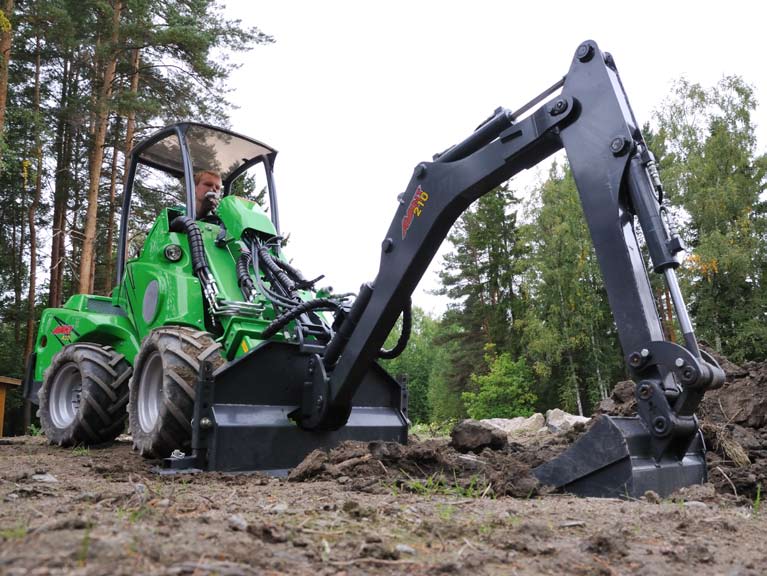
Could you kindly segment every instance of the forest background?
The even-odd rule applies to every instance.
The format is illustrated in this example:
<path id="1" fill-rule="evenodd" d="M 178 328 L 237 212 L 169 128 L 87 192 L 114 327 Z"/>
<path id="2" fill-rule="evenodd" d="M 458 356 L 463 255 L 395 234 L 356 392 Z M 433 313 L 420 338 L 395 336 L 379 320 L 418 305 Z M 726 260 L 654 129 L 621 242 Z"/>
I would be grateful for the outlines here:
<path id="1" fill-rule="evenodd" d="M 0 375 L 21 378 L 42 308 L 60 306 L 74 293 L 110 294 L 115 278 L 115 247 L 127 150 L 141 138 L 169 122 L 189 119 L 227 126 L 231 107 L 226 96 L 233 67 L 227 56 L 276 41 L 266 33 L 226 18 L 213 0 L 1 0 L 0 11 Z M 387 362 L 390 371 L 408 381 L 411 416 L 415 422 L 438 423 L 464 417 L 511 417 L 558 406 L 575 413 L 587 414 L 626 374 L 612 318 L 574 184 L 566 163 L 559 161 L 533 189 L 515 190 L 510 183 L 482 197 L 458 220 L 449 237 L 450 249 L 442 262 L 439 291 L 451 302 L 444 313 L 435 317 L 415 309 L 412 343 L 400 358 Z M 689 247 L 680 272 L 683 290 L 700 339 L 735 361 L 766 358 L 767 343 L 767 199 L 764 192 L 767 157 L 758 151 L 753 120 L 758 101 L 747 79 L 731 75 L 708 87 L 680 78 L 643 131 L 656 155 L 671 206 L 670 219 Z M 9 399 L 5 433 L 22 433 L 26 427 L 20 395 L 16 390 Z M 656 282 L 656 301 L 668 338 L 677 338 L 667 291 Z"/>

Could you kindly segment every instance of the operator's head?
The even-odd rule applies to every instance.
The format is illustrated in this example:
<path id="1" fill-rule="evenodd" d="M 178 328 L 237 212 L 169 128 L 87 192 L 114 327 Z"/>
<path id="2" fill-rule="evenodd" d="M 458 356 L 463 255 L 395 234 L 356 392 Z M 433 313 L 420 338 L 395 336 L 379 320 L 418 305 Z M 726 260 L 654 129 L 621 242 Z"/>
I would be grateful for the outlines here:
<path id="1" fill-rule="evenodd" d="M 218 195 L 222 187 L 222 179 L 218 172 L 206 170 L 200 171 L 194 174 L 196 209 L 196 218 L 201 218 L 207 216 L 218 204 Z M 208 196 L 210 192 L 214 193 Z"/>

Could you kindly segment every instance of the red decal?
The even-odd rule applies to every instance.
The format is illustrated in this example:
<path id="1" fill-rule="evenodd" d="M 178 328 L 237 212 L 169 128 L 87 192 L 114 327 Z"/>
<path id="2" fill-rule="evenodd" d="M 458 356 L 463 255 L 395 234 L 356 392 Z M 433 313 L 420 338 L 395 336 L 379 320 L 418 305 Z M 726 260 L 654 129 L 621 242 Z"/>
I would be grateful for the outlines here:
<path id="1" fill-rule="evenodd" d="M 73 329 L 73 325 L 61 325 L 54 328 L 52 335 L 58 335 L 69 336 Z"/>
<path id="2" fill-rule="evenodd" d="M 409 205 L 406 213 L 402 220 L 402 239 L 404 240 L 414 218 L 420 216 L 422 213 L 422 209 L 429 198 L 429 194 L 421 189 L 420 184 L 416 189 Z"/>

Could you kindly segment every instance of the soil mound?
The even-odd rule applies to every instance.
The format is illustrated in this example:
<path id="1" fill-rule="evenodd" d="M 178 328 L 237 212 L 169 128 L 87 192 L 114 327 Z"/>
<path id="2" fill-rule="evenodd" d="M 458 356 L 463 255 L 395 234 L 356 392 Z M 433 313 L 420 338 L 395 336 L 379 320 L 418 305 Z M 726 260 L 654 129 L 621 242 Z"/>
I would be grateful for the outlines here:
<path id="1" fill-rule="evenodd" d="M 477 453 L 462 453 L 452 447 L 446 438 L 414 442 L 407 445 L 387 442 L 346 442 L 331 451 L 314 450 L 304 461 L 291 471 L 288 480 L 297 482 L 333 479 L 355 490 L 370 491 L 387 490 L 403 490 L 418 493 L 444 493 L 471 497 L 507 495 L 526 498 L 541 493 L 541 488 L 530 470 L 545 460 L 545 455 L 536 453 L 523 446 L 510 444 L 500 449 L 485 448 Z"/>
<path id="2" fill-rule="evenodd" d="M 347 442 L 328 452 L 317 449 L 290 473 L 289 480 L 296 482 L 333 479 L 351 489 L 372 492 L 389 489 L 421 493 L 432 492 L 471 496 L 506 495 L 525 498 L 545 492 L 531 473 L 533 468 L 556 457 L 569 447 L 590 425 L 581 423 L 564 433 L 529 433 L 506 436 L 484 421 L 466 420 L 456 425 L 450 439 L 419 440 L 413 437 L 408 445 L 380 442 Z M 724 387 L 707 393 L 697 413 L 708 449 L 707 458 L 709 480 L 719 494 L 754 500 L 762 488 L 767 488 L 767 362 L 751 362 L 738 366 L 724 358 L 715 356 L 727 375 Z M 610 397 L 600 403 L 595 413 L 623 416 L 635 415 L 634 382 L 624 380 L 616 385 Z"/>

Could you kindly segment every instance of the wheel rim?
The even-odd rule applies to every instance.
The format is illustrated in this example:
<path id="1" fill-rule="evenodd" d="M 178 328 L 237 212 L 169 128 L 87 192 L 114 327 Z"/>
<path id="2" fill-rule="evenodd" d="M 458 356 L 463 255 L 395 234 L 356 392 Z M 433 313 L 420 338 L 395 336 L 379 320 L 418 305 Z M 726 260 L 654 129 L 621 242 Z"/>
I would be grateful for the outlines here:
<path id="1" fill-rule="evenodd" d="M 143 432 L 148 433 L 152 432 L 158 420 L 160 408 L 163 402 L 163 372 L 162 359 L 159 352 L 153 351 L 147 359 L 142 369 L 139 380 L 138 411 L 139 424 Z"/>
<path id="2" fill-rule="evenodd" d="M 63 365 L 57 372 L 52 382 L 49 400 L 49 409 L 52 423 L 59 429 L 67 428 L 75 419 L 79 411 L 82 388 L 82 377 L 76 364 L 70 362 Z"/>

